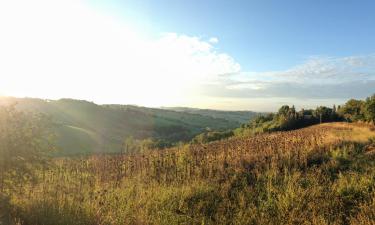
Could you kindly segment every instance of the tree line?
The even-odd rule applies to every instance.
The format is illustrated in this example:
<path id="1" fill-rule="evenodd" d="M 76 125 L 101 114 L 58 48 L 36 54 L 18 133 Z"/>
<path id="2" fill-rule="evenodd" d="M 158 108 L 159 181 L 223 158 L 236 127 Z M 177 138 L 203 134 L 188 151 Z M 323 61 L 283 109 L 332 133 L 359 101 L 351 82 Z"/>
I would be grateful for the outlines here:
<path id="1" fill-rule="evenodd" d="M 247 123 L 241 125 L 241 127 L 234 130 L 222 131 L 214 131 L 208 130 L 203 133 L 196 136 L 192 141 L 192 143 L 206 143 L 227 138 L 234 136 L 243 136 L 266 132 L 292 130 L 320 123 L 344 121 L 349 122 L 360 122 L 375 123 L 375 94 L 363 100 L 350 99 L 344 105 L 333 105 L 332 108 L 324 106 L 319 106 L 314 109 L 301 109 L 298 112 L 294 106 L 282 105 L 276 113 L 272 113 L 262 114 L 256 117 Z"/>

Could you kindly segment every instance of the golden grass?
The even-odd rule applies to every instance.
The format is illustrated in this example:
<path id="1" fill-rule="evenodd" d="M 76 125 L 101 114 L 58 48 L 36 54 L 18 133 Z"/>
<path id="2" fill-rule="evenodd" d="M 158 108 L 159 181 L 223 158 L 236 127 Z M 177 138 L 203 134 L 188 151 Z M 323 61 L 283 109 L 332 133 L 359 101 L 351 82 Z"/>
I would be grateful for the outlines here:
<path id="1" fill-rule="evenodd" d="M 333 123 L 328 123 L 324 124 L 316 125 L 318 127 L 322 127 L 331 128 L 331 132 L 329 133 L 325 139 L 326 142 L 329 143 L 340 141 L 350 141 L 354 142 L 365 143 L 369 141 L 369 139 L 375 139 L 375 137 L 374 126 L 368 124 L 362 123 L 352 123 L 337 122 Z"/>
<path id="2" fill-rule="evenodd" d="M 94 224 L 227 224 L 359 224 L 370 225 L 374 220 L 375 161 L 365 154 L 363 148 L 375 134 L 371 126 L 362 124 L 331 123 L 313 126 L 299 130 L 228 139 L 207 144 L 193 145 L 133 155 L 107 156 L 96 156 L 79 159 L 59 159 L 54 167 L 39 173 L 38 183 L 29 182 L 15 188 L 12 194 L 12 202 L 14 206 L 14 216 L 25 224 Z"/>

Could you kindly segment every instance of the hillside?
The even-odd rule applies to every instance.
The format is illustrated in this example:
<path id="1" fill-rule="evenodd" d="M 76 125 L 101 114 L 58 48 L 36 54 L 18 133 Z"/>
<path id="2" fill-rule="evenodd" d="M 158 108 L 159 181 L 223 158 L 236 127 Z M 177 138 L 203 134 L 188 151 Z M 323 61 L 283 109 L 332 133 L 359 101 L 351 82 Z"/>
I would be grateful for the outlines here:
<path id="1" fill-rule="evenodd" d="M 220 130 L 233 129 L 241 124 L 236 120 L 231 120 L 204 115 L 160 109 L 125 105 L 98 105 L 88 101 L 68 99 L 55 100 L 47 100 L 27 98 L 17 98 L 1 97 L 0 104 L 11 104 L 16 103 L 16 108 L 20 110 L 42 113 L 48 115 L 56 123 L 57 143 L 61 150 L 60 153 L 65 155 L 70 154 L 75 154 L 99 152 L 119 152 L 123 141 L 125 137 L 132 136 L 137 139 L 152 138 L 160 139 L 170 142 L 186 141 L 208 128 L 215 130 Z"/>
<path id="2" fill-rule="evenodd" d="M 375 152 L 375 127 L 364 124 L 328 123 L 292 131 L 276 132 L 245 137 L 234 137 L 230 139 L 206 144 L 190 145 L 159 151 L 152 151 L 141 154 L 117 156 L 94 156 L 82 159 L 65 159 L 55 160 L 56 166 L 46 171 L 40 171 L 40 183 L 23 184 L 22 191 L 15 191 L 13 197 L 15 217 L 27 224 L 201 224 L 366 224 L 372 224 L 375 219 Z"/>
<path id="3" fill-rule="evenodd" d="M 212 116 L 210 117 L 225 119 L 231 121 L 236 121 L 242 124 L 248 123 L 251 119 L 256 117 L 256 116 L 264 114 L 265 113 L 261 113 L 250 111 L 226 111 L 220 110 L 202 109 L 183 107 L 164 107 L 162 108 L 166 109 L 179 112 L 184 112 L 206 116 Z"/>

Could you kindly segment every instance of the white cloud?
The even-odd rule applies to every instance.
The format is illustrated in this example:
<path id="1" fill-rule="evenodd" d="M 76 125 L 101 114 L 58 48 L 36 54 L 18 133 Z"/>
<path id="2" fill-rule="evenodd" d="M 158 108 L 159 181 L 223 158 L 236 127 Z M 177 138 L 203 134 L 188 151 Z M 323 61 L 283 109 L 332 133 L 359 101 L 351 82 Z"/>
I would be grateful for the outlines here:
<path id="1" fill-rule="evenodd" d="M 67 97 L 91 100 L 100 103 L 126 103 L 150 106 L 169 105 L 233 109 L 255 109 L 260 110 L 277 109 L 277 102 L 301 104 L 322 102 L 331 103 L 330 98 L 341 99 L 368 95 L 375 90 L 375 55 L 352 56 L 339 58 L 331 57 L 313 57 L 301 64 L 282 71 L 256 72 L 242 72 L 240 66 L 230 55 L 218 51 L 216 45 L 220 40 L 215 37 L 205 40 L 198 37 L 173 33 L 163 34 L 156 38 L 151 38 L 137 30 L 131 22 L 118 19 L 89 8 L 83 1 L 69 0 L 56 1 L 46 0 L 29 1 L 25 0 L 0 1 L 0 94 L 49 98 L 58 98 Z"/>
<path id="2" fill-rule="evenodd" d="M 220 40 L 216 37 L 211 37 L 209 40 L 209 42 L 213 44 L 217 44 L 219 41 Z"/>
<path id="3" fill-rule="evenodd" d="M 181 104 L 193 97 L 196 85 L 213 81 L 218 74 L 240 72 L 240 65 L 230 56 L 213 49 L 212 41 L 205 41 L 200 38 L 172 33 L 164 34 L 152 39 L 138 32 L 131 24 L 98 12 L 90 8 L 82 2 L 73 0 L 57 1 L 42 0 L 32 1 L 16 1 L 0 1 L 0 80 L 0 93 L 9 95 L 51 98 L 71 97 L 92 100 L 99 102 L 113 102 L 146 105 L 156 105 Z"/>
<path id="4" fill-rule="evenodd" d="M 363 98 L 374 93 L 375 87 L 375 55 L 363 55 L 338 58 L 330 57 L 314 57 L 309 59 L 304 63 L 283 71 L 255 72 L 243 72 L 231 75 L 221 79 L 221 84 L 214 86 L 206 86 L 205 94 L 222 98 L 241 99 L 250 103 L 256 99 L 268 99 L 268 107 L 275 109 L 278 105 L 271 106 L 271 102 L 278 98 L 289 99 L 289 104 L 300 104 L 305 106 L 310 104 L 310 107 L 318 101 L 324 102 L 328 99 L 340 99 L 343 103 L 343 99 L 354 98 Z"/>
<path id="5" fill-rule="evenodd" d="M 302 64 L 294 67 L 285 71 L 273 72 L 272 75 L 276 78 L 290 81 L 311 82 L 321 83 L 322 82 L 329 83 L 333 83 L 353 81 L 375 78 L 375 55 L 361 55 L 363 56 L 338 57 L 312 57 Z"/>

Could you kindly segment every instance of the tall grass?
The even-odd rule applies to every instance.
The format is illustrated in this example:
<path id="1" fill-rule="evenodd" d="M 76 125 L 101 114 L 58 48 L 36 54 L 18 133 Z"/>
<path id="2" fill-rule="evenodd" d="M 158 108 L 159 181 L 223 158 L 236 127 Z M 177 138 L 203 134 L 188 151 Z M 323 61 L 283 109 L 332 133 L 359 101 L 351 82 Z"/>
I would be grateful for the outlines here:
<path id="1" fill-rule="evenodd" d="M 368 154 L 373 144 L 374 133 L 370 127 L 338 124 L 316 126 L 294 131 L 270 133 L 249 137 L 233 138 L 225 141 L 178 147 L 160 151 L 152 151 L 141 154 L 110 156 L 96 156 L 78 159 L 58 159 L 52 168 L 38 172 L 39 178 L 37 182 L 24 184 L 11 191 L 10 208 L 12 216 L 23 224 L 201 224 L 373 224 L 375 219 L 375 162 L 372 154 Z"/>

